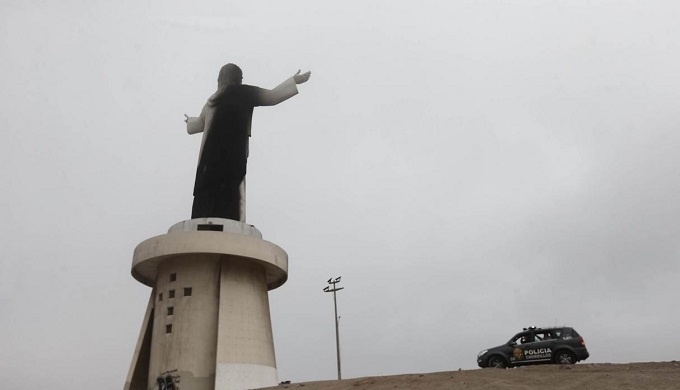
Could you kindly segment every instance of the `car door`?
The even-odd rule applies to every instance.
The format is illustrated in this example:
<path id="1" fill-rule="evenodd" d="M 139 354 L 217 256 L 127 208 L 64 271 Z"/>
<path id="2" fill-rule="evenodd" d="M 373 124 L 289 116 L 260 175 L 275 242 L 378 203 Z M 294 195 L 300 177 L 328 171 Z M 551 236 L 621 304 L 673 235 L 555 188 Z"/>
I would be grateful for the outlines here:
<path id="1" fill-rule="evenodd" d="M 511 365 L 521 365 L 526 364 L 525 353 L 524 351 L 527 345 L 531 344 L 532 338 L 531 331 L 525 331 L 518 334 L 513 337 L 508 344 L 508 354 L 507 358 Z"/>
<path id="2" fill-rule="evenodd" d="M 552 347 L 554 342 L 549 335 L 548 332 L 542 331 L 533 331 L 529 342 L 520 346 L 524 355 L 523 364 L 538 364 L 548 362 L 550 362 L 552 358 Z"/>

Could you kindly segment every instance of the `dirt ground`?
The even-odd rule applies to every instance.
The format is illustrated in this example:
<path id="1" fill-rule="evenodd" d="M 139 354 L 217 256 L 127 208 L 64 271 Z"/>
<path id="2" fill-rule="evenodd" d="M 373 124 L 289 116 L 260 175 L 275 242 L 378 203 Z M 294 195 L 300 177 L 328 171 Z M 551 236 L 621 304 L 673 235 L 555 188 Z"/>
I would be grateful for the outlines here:
<path id="1" fill-rule="evenodd" d="M 368 377 L 351 379 L 284 384 L 266 389 L 273 390 L 280 390 L 284 388 L 292 390 L 388 390 L 399 389 L 426 390 L 461 389 L 472 390 L 482 389 L 489 390 L 497 389 L 530 390 L 546 389 L 555 390 L 577 389 L 582 390 L 647 390 L 680 390 L 680 361 L 665 362 L 635 363 L 625 364 L 579 364 L 567 366 L 548 365 L 507 369 L 483 369 L 376 377 Z"/>

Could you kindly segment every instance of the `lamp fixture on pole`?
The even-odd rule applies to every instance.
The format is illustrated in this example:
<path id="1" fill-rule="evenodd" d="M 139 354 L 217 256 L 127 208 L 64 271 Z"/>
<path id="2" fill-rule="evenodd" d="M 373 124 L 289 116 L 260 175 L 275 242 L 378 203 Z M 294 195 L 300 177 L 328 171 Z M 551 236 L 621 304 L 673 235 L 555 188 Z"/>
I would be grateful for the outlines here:
<path id="1" fill-rule="evenodd" d="M 343 287 L 335 287 L 341 281 L 341 276 L 336 278 L 331 278 L 326 282 L 330 285 L 325 287 L 323 290 L 325 292 L 332 292 L 334 300 L 335 321 L 336 339 L 336 350 L 337 360 L 338 380 L 341 380 L 341 362 L 340 355 L 339 332 L 339 320 L 337 308 L 337 303 L 336 292 L 345 288 Z"/>

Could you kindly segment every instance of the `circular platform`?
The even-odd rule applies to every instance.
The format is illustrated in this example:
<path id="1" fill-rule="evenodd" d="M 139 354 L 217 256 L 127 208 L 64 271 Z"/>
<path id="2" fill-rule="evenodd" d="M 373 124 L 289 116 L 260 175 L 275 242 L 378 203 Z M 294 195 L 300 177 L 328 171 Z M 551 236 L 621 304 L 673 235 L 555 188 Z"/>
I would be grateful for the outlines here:
<path id="1" fill-rule="evenodd" d="M 261 265 L 265 271 L 268 291 L 274 289 L 284 284 L 287 280 L 288 266 L 288 258 L 286 252 L 278 246 L 261 238 L 261 234 L 252 226 L 229 220 L 210 218 L 210 223 L 205 219 L 186 221 L 173 225 L 168 234 L 153 237 L 142 242 L 135 248 L 132 263 L 132 276 L 140 282 L 153 288 L 159 264 L 164 260 L 180 256 L 186 257 L 189 262 L 192 254 L 213 254 L 233 256 L 253 261 Z M 236 228 L 235 224 L 245 225 Z M 224 229 L 224 225 L 231 228 Z"/>

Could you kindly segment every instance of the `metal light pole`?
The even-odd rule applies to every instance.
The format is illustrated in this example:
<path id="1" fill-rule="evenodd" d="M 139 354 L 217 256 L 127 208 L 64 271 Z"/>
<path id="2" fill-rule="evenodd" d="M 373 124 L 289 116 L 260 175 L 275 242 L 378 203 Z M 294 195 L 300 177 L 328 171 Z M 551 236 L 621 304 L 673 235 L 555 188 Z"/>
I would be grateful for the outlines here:
<path id="1" fill-rule="evenodd" d="M 336 345 L 337 361 L 338 376 L 338 380 L 341 380 L 341 362 L 340 355 L 339 332 L 339 325 L 337 307 L 336 291 L 344 289 L 343 287 L 336 287 L 336 284 L 340 282 L 341 277 L 334 278 L 336 279 L 331 278 L 327 281 L 328 285 L 332 285 L 332 289 L 330 286 L 326 286 L 323 290 L 325 292 L 332 292 L 333 294 L 335 314 Z"/>

